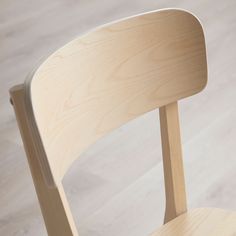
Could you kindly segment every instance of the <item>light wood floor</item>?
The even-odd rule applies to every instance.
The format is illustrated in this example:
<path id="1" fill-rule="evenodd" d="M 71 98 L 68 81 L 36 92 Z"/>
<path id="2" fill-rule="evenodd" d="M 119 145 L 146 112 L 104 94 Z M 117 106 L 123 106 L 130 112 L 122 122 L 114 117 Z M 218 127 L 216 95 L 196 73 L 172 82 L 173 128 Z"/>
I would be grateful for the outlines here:
<path id="1" fill-rule="evenodd" d="M 218 207 L 236 210 L 236 64 L 236 1 L 232 0 L 219 1 L 211 0 L 184 0 L 180 1 L 172 0 L 119 0 L 88 1 L 82 0 L 39 0 L 0 0 L 0 7 L 0 236 L 39 236 L 46 235 L 45 229 L 20 138 L 12 109 L 9 103 L 8 89 L 14 84 L 22 82 L 29 71 L 37 65 L 40 60 L 71 39 L 93 27 L 126 16 L 146 11 L 167 7 L 175 7 L 187 9 L 196 14 L 201 20 L 205 30 L 208 54 L 209 72 L 209 82 L 205 92 L 180 103 L 182 130 L 182 137 L 184 145 L 184 156 L 189 207 Z M 76 221 L 81 236 L 144 236 L 153 231 L 163 220 L 164 202 L 163 182 L 158 119 L 158 113 L 154 111 L 124 126 L 96 144 L 83 155 L 69 172 L 64 181 L 66 190 Z"/>

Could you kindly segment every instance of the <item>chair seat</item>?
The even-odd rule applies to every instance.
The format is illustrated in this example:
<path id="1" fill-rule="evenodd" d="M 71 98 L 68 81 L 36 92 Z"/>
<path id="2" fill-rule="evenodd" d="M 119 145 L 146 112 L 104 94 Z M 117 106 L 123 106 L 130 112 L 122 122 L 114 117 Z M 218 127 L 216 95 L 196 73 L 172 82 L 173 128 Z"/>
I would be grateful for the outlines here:
<path id="1" fill-rule="evenodd" d="M 179 216 L 161 227 L 150 236 L 236 236 L 236 212 L 232 212 L 220 209 L 208 208 L 198 208 L 200 209 L 195 209 L 188 212 L 184 214 Z"/>

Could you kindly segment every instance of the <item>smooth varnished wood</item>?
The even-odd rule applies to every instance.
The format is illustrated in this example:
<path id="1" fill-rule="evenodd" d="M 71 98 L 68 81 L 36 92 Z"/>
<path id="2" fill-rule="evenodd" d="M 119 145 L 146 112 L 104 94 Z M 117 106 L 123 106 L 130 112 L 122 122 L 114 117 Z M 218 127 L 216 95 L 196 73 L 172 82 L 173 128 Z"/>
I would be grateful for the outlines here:
<path id="1" fill-rule="evenodd" d="M 169 10 L 156 11 L 133 17 L 101 27 L 71 42 L 56 52 L 43 63 L 30 78 L 26 84 L 27 108 L 32 129 L 37 137 L 41 155 L 40 161 L 47 183 L 52 187 L 57 185 L 62 179 L 67 170 L 75 159 L 90 145 L 98 139 L 114 129 L 139 116 L 154 109 L 200 92 L 206 86 L 207 74 L 205 44 L 202 28 L 198 20 L 190 13 L 180 10 L 169 9 Z"/>
<path id="2" fill-rule="evenodd" d="M 207 71 L 205 45 L 203 31 L 199 22 L 194 16 L 187 12 L 179 10 L 163 10 L 132 17 L 100 28 L 80 38 L 73 41 L 57 51 L 42 64 L 30 77 L 25 84 L 12 88 L 10 92 L 12 101 L 25 147 L 31 171 L 49 236 L 77 236 L 78 234 L 62 185 L 62 179 L 65 173 L 72 163 L 85 149 L 99 138 L 128 121 L 154 109 L 160 108 L 160 119 L 166 194 L 166 202 L 165 225 L 156 231 L 152 236 L 168 235 L 235 235 L 235 213 L 214 209 L 197 209 L 193 211 L 187 212 L 178 111 L 178 100 L 200 92 L 205 87 L 207 80 Z"/>
<path id="3" fill-rule="evenodd" d="M 48 234 L 50 236 L 78 236 L 78 235 L 68 204 L 64 191 L 62 184 L 58 185 L 57 188 L 51 188 L 47 185 L 42 173 L 42 169 L 38 160 L 40 159 L 40 154 L 37 149 L 37 141 L 34 137 L 28 121 L 28 118 L 26 110 L 25 100 L 24 85 L 19 85 L 14 87 L 10 90 L 11 98 L 14 108 L 18 124 L 21 134 L 28 160 L 31 172 L 35 187 L 37 193 Z"/>
<path id="4" fill-rule="evenodd" d="M 165 180 L 166 204 L 165 219 L 164 221 L 165 223 L 173 219 L 187 211 L 186 195 L 185 190 L 184 170 L 183 167 L 181 141 L 179 123 L 178 110 L 178 106 L 177 102 L 175 102 L 162 107 L 159 109 L 160 119 L 161 135 L 162 143 L 163 161 Z"/>
<path id="5" fill-rule="evenodd" d="M 150 236 L 210 236 L 232 236 L 236 235 L 236 212 L 227 211 L 220 209 L 201 208 L 199 209 L 195 209 L 188 212 L 179 216 L 170 222 L 161 227 L 155 232 Z"/>
<path id="6" fill-rule="evenodd" d="M 235 88 L 236 84 L 235 75 L 235 67 L 236 55 L 234 51 L 236 36 L 235 28 L 236 24 L 236 1 L 231 0 L 227 1 L 175 1 L 173 6 L 173 0 L 148 1 L 142 0 L 120 1 L 62 1 L 52 0 L 32 1 L 2 0 L 0 4 L 1 31 L 0 90 L 0 189 L 0 235 L 13 236 L 47 236 L 33 188 L 21 142 L 7 92 L 9 86 L 22 83 L 25 76 L 37 62 L 39 58 L 45 57 L 66 42 L 88 30 L 109 21 L 151 9 L 174 6 L 189 9 L 201 19 L 206 37 L 207 50 L 209 65 L 209 83 L 205 92 L 179 103 L 180 115 L 182 122 L 182 139 L 184 143 L 184 159 L 187 181 L 188 199 L 189 207 L 204 206 L 220 207 L 236 210 L 236 172 L 235 151 L 236 129 L 235 123 L 236 115 L 235 105 L 236 97 Z M 136 236 L 146 235 L 156 229 L 163 221 L 164 203 L 164 189 L 162 185 L 161 155 L 158 125 L 155 121 L 157 115 L 155 111 L 147 114 L 134 121 L 125 125 L 101 140 L 96 144 L 89 148 L 73 166 L 63 180 L 78 228 L 82 236 Z"/>

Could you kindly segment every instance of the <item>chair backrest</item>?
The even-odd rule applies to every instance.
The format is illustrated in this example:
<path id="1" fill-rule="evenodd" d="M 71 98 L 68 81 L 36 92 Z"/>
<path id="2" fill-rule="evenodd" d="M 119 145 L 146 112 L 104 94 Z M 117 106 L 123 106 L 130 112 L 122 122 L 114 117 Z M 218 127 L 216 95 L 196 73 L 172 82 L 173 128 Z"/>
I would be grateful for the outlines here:
<path id="1" fill-rule="evenodd" d="M 74 40 L 57 51 L 46 60 L 26 83 L 26 102 L 29 119 L 35 135 L 38 140 L 41 151 L 40 162 L 46 180 L 49 186 L 57 186 L 72 163 L 85 149 L 99 138 L 125 123 L 147 112 L 200 92 L 205 87 L 207 80 L 207 71 L 205 45 L 203 31 L 200 23 L 194 16 L 187 12 L 180 10 L 169 9 L 147 13 L 129 18 L 101 27 Z"/>

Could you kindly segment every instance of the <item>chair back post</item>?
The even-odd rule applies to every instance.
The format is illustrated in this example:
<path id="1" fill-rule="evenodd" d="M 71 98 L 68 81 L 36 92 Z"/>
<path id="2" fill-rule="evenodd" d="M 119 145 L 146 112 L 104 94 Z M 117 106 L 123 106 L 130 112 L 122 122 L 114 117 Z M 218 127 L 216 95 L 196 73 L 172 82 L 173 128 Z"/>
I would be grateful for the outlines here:
<path id="1" fill-rule="evenodd" d="M 166 207 L 164 223 L 166 223 L 187 211 L 186 197 L 185 188 L 184 171 L 182 157 L 182 153 L 180 132 L 178 110 L 178 102 L 174 102 L 165 106 L 164 106 L 159 109 L 160 121 L 161 134 L 162 146 L 163 159 L 164 175 L 165 182 L 166 202 Z"/>
<path id="2" fill-rule="evenodd" d="M 36 146 L 37 146 L 37 142 L 34 138 L 27 119 L 25 102 L 24 85 L 17 85 L 10 90 L 11 101 L 13 105 L 18 124 L 22 138 L 27 157 L 35 187 L 40 205 L 42 213 L 46 226 L 47 231 L 49 236 L 61 235 L 66 236 L 79 236 L 67 201 L 63 187 L 61 183 L 55 187 L 51 188 L 47 185 L 40 166 L 39 159 Z"/>

